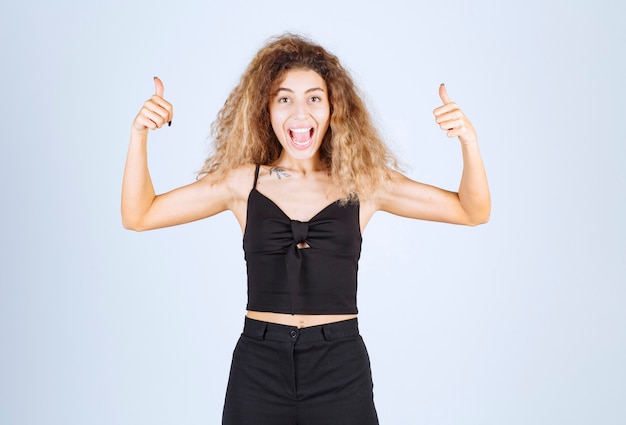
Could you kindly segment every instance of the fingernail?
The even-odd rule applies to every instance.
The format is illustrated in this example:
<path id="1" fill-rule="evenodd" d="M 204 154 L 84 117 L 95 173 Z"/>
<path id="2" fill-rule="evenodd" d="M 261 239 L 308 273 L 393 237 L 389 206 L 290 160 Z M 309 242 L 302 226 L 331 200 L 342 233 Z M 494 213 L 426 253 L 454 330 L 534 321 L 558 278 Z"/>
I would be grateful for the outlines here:
<path id="1" fill-rule="evenodd" d="M 172 122 L 173 121 L 169 121 L 168 124 L 168 126 L 171 126 Z"/>

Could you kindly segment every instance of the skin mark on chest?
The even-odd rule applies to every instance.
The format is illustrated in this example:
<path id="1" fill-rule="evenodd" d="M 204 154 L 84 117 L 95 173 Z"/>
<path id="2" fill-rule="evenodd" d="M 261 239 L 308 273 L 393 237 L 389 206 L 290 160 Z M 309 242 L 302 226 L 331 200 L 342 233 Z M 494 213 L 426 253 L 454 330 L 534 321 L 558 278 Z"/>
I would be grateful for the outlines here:
<path id="1" fill-rule="evenodd" d="M 291 174 L 289 173 L 284 169 L 280 167 L 273 167 L 269 169 L 269 174 L 271 177 L 273 173 L 279 180 L 280 180 L 285 177 L 291 177 Z"/>

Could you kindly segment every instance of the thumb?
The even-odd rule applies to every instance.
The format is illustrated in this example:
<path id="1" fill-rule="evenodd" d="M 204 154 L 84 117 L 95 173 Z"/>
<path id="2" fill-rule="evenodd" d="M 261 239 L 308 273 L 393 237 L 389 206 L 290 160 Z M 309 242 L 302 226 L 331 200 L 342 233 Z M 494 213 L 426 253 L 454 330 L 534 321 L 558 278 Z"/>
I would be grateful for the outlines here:
<path id="1" fill-rule="evenodd" d="M 159 78 L 155 76 L 154 78 L 155 88 L 155 95 L 160 96 L 158 97 L 163 97 L 164 93 L 164 87 L 163 83 Z"/>
<path id="2" fill-rule="evenodd" d="M 446 89 L 445 84 L 442 83 L 439 87 L 439 95 L 444 105 L 450 103 L 451 103 L 451 101 L 448 94 Z"/>

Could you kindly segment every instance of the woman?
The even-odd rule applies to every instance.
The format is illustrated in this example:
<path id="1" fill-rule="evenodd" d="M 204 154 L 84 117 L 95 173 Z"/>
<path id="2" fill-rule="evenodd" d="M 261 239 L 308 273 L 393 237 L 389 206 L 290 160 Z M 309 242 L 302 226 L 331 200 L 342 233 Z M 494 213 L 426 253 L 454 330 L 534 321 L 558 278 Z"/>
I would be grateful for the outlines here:
<path id="1" fill-rule="evenodd" d="M 207 160 L 197 182 L 157 196 L 154 191 L 147 165 L 147 132 L 171 123 L 174 109 L 163 97 L 163 83 L 155 77 L 155 94 L 145 104 L 133 122 L 122 192 L 122 215 L 124 227 L 135 230 L 147 230 L 199 220 L 230 209 L 242 228 L 248 275 L 248 300 L 244 331 L 234 352 L 223 417 L 223 424 L 378 424 L 372 393 L 372 382 L 367 353 L 358 332 L 356 296 L 358 263 L 363 229 L 377 210 L 406 217 L 475 226 L 489 220 L 490 195 L 474 128 L 456 104 L 450 101 L 444 84 L 438 89 L 443 105 L 434 110 L 435 122 L 451 137 L 458 137 L 463 155 L 463 173 L 457 194 L 410 180 L 398 172 L 395 160 L 379 136 L 351 78 L 333 54 L 301 37 L 289 34 L 275 38 L 258 52 L 213 123 L 214 154 Z"/>

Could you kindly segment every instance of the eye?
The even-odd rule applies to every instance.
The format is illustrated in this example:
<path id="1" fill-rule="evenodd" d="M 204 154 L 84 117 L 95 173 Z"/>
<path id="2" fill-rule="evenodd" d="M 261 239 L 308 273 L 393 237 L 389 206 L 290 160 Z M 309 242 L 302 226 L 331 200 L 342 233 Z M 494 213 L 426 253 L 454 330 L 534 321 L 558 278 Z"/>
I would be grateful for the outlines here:
<path id="1" fill-rule="evenodd" d="M 314 103 L 321 102 L 322 99 L 318 96 L 313 96 L 309 99 L 310 101 L 310 102 Z"/>
<path id="2" fill-rule="evenodd" d="M 279 97 L 277 101 L 279 102 L 277 103 L 289 103 L 290 101 L 290 99 L 286 97 Z"/>

